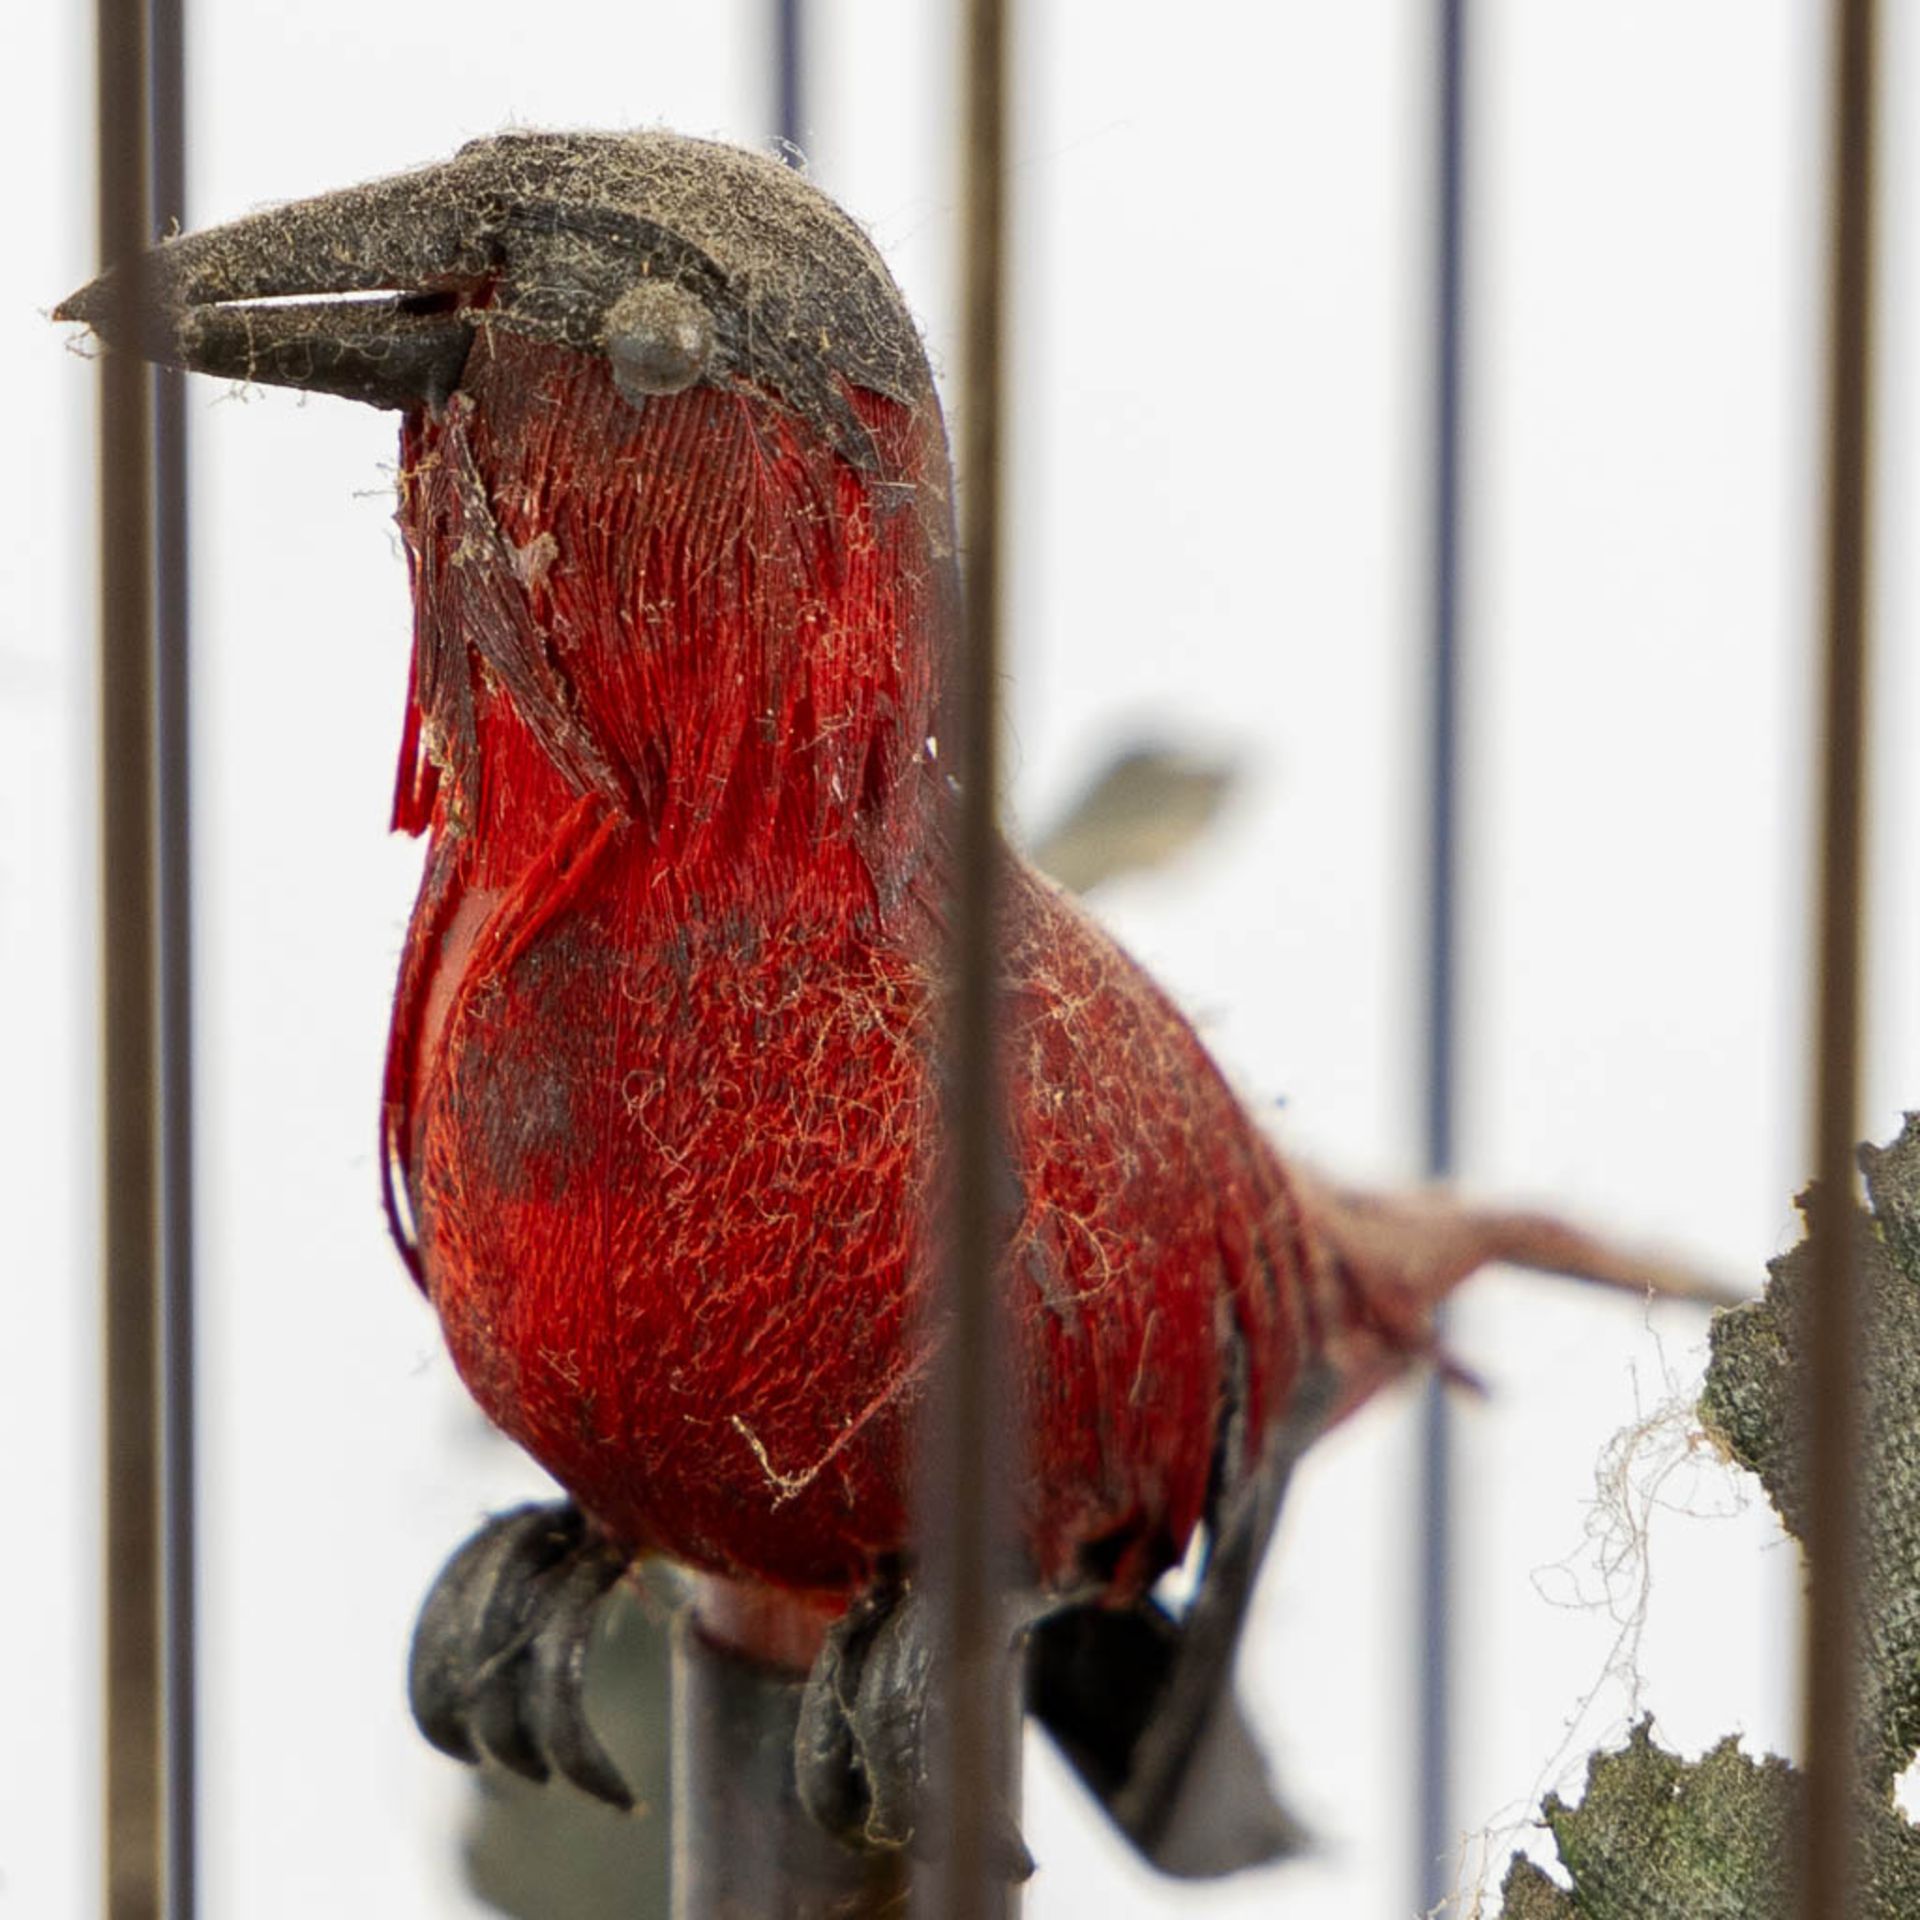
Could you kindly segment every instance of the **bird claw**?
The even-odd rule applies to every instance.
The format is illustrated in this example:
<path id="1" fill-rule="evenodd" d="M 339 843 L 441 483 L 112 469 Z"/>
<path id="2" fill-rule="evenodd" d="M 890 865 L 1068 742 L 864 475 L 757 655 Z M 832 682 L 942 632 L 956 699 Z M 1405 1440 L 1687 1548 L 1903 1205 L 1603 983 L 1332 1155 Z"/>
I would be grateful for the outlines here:
<path id="1" fill-rule="evenodd" d="M 488 1756 L 531 1781 L 545 1782 L 556 1772 L 590 1795 L 625 1811 L 634 1805 L 632 1792 L 585 1719 L 583 1690 L 587 1651 L 600 1604 L 626 1568 L 625 1557 L 589 1533 L 584 1518 L 570 1502 L 523 1506 L 493 1518 L 454 1553 L 435 1580 L 417 1621 L 409 1662 L 409 1701 L 417 1726 L 436 1749 L 472 1765 Z"/>
<path id="2" fill-rule="evenodd" d="M 905 1849 L 926 1858 L 935 1847 L 924 1813 L 928 1801 L 930 1756 L 940 1750 L 944 1703 L 933 1680 L 933 1625 L 926 1601 L 911 1588 L 863 1594 L 830 1630 L 803 1688 L 795 1745 L 796 1783 L 800 1801 L 817 1825 L 847 1846 L 864 1853 Z M 1002 1809 L 989 1840 L 989 1869 L 1004 1881 L 1025 1881 L 1035 1868 L 1009 1810 Z"/>

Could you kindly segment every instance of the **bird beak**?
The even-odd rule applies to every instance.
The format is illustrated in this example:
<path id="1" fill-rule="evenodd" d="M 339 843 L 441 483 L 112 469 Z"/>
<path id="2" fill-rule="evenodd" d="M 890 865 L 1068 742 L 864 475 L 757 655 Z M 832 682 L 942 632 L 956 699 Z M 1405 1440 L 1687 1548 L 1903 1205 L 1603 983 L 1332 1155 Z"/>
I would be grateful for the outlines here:
<path id="1" fill-rule="evenodd" d="M 54 319 L 85 324 L 109 345 L 170 366 L 240 380 L 336 394 L 388 409 L 443 404 L 461 376 L 478 317 L 467 298 L 486 283 L 493 264 L 471 218 L 432 169 L 263 211 L 229 224 L 166 241 L 103 274 L 57 307 Z"/>
<path id="2" fill-rule="evenodd" d="M 919 336 L 882 262 L 856 224 L 788 166 L 723 145 L 647 130 L 622 135 L 513 132 L 471 142 L 450 160 L 168 240 L 110 269 L 57 308 L 55 318 L 87 324 L 111 347 L 192 372 L 347 396 L 383 408 L 441 407 L 459 383 L 481 325 L 586 353 L 607 354 L 620 302 L 648 280 L 669 280 L 705 307 L 714 335 L 705 384 L 772 392 L 857 466 L 872 468 L 877 456 L 846 390 L 860 388 L 938 413 Z"/>

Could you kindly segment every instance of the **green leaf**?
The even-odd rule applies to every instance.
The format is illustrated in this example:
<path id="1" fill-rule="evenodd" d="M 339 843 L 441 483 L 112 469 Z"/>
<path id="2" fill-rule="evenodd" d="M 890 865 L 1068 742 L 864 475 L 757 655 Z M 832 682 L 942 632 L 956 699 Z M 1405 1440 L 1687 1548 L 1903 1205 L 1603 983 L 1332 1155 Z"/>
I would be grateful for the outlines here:
<path id="1" fill-rule="evenodd" d="M 1869 1785 L 1886 1792 L 1920 1749 L 1920 1116 L 1909 1116 L 1900 1138 L 1883 1151 L 1865 1147 L 1860 1155 L 1874 1212 L 1856 1218 L 1856 1255 L 1864 1284 L 1867 1333 L 1860 1376 L 1864 1394 L 1864 1530 L 1861 1544 L 1862 1752 Z M 1813 1304 L 1810 1248 L 1806 1242 L 1773 1264 L 1765 1297 L 1716 1317 L 1712 1332 L 1713 1356 L 1700 1406 L 1702 1421 L 1735 1458 L 1759 1477 L 1787 1528 L 1803 1540 L 1809 1490 L 1806 1439 L 1799 1411 L 1804 1404 L 1805 1325 Z"/>
<path id="2" fill-rule="evenodd" d="M 1570 1894 L 1560 1887 L 1535 1863 L 1526 1856 L 1515 1852 L 1502 1887 L 1502 1920 L 1578 1920 L 1578 1910 Z"/>
<path id="3" fill-rule="evenodd" d="M 1872 1211 L 1855 1215 L 1855 1234 L 1868 1331 L 1863 1347 L 1865 1518 L 1861 1546 L 1862 1752 L 1865 1787 L 1858 1815 L 1863 1848 L 1862 1920 L 1915 1920 L 1920 1914 L 1920 1830 L 1903 1818 L 1892 1800 L 1895 1781 L 1920 1748 L 1920 1116 L 1911 1116 L 1893 1145 L 1860 1153 Z M 1502 1889 L 1506 1920 L 1782 1920 L 1793 1911 L 1792 1836 L 1803 1780 L 1783 1759 L 1749 1757 L 1729 1738 L 1692 1763 L 1660 1749 L 1643 1720 L 1620 1752 L 1593 1755 L 1579 1806 L 1550 1797 L 1542 1810 L 1572 1884 L 1562 1890 L 1537 1865 L 1516 1855 Z M 1772 1265 L 1764 1298 L 1716 1316 L 1701 1419 L 1731 1457 L 1758 1476 L 1787 1528 L 1802 1539 L 1810 1491 L 1804 1428 L 1806 1331 L 1814 1307 L 1810 1250 L 1805 1242 Z"/>

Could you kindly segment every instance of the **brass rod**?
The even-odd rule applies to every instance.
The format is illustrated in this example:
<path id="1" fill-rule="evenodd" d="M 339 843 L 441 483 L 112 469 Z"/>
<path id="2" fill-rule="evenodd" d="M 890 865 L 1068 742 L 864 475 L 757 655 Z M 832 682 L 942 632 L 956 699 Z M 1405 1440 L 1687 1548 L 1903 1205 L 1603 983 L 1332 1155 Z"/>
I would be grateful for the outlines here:
<path id="1" fill-rule="evenodd" d="M 158 1128 L 152 591 L 152 389 L 149 369 L 136 355 L 108 350 L 102 355 L 100 433 L 102 1069 L 105 1605 L 105 1908 L 110 1920 L 146 1920 L 163 1912 L 164 1853 L 157 1143 Z M 149 237 L 148 64 L 146 0 L 97 0 L 99 245 L 103 264 L 122 267 L 118 298 L 139 302 L 139 256 Z"/>
<path id="2" fill-rule="evenodd" d="M 1850 1224 L 1857 1192 L 1865 809 L 1864 776 L 1872 442 L 1871 369 L 1874 278 L 1875 7 L 1872 0 L 1837 0 L 1833 10 L 1829 232 L 1830 260 L 1823 599 L 1824 659 L 1820 737 L 1818 926 L 1812 1076 L 1818 1186 L 1812 1220 L 1816 1310 L 1811 1320 L 1809 1562 L 1804 1708 L 1809 1800 L 1800 1868 L 1800 1912 L 1840 1920 L 1858 1911 L 1856 1820 L 1860 1773 L 1858 1588 L 1861 1306 Z"/>
<path id="3" fill-rule="evenodd" d="M 165 1887 L 169 1920 L 191 1920 L 198 1908 L 197 1785 L 197 1534 L 195 1420 L 194 1140 L 192 891 L 187 376 L 172 370 L 154 371 L 155 716 L 158 997 L 161 1505 Z M 185 0 L 151 0 L 151 206 L 147 234 L 184 228 L 186 221 Z"/>
<path id="4" fill-rule="evenodd" d="M 932 1456 L 922 1547 L 936 1578 L 948 1706 L 947 1742 L 935 1777 L 945 1785 L 945 1844 L 933 1873 L 934 1910 L 948 1920 L 982 1920 L 1012 1912 L 1014 1895 L 989 1870 L 993 1821 L 1010 1799 L 1012 1778 L 1001 1584 L 1006 1533 L 1009 1459 L 998 1269 L 1004 1233 L 996 1176 L 1001 1154 L 1003 1086 L 998 1041 L 997 913 L 1002 853 L 996 818 L 998 780 L 997 703 L 1001 598 L 1007 32 L 1005 0 L 970 0 L 964 12 L 963 175 L 964 200 L 960 538 L 965 570 L 958 697 L 960 795 L 948 1066 L 952 1201 L 945 1347 L 934 1401 L 940 1430 Z"/>

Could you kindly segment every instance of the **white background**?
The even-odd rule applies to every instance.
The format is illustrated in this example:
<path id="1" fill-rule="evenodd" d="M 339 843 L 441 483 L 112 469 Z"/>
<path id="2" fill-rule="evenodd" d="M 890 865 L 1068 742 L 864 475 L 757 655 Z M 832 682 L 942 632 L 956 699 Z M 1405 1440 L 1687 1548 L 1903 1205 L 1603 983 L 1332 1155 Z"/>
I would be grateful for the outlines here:
<path id="1" fill-rule="evenodd" d="M 1473 1187 L 1549 1201 L 1756 1282 L 1794 1235 L 1805 1165 L 1806 927 L 1823 73 L 1818 11 L 1805 0 L 1482 0 L 1474 105 L 1464 1162 Z M 1247 787 L 1221 829 L 1178 871 L 1118 888 L 1101 903 L 1139 954 L 1181 995 L 1290 1147 L 1354 1177 L 1403 1182 L 1417 1170 L 1430 10 L 1409 0 L 1023 7 L 1017 124 L 1013 803 L 1035 823 L 1146 723 L 1236 755 Z M 485 1511 L 539 1485 L 507 1448 L 477 1444 L 429 1318 L 385 1241 L 372 1151 L 386 1006 L 418 850 L 385 835 L 405 673 L 404 570 L 389 521 L 393 423 L 345 403 L 196 387 L 196 749 L 203 1283 L 205 1909 L 210 1919 L 472 1911 L 455 1873 L 464 1782 L 407 1725 L 399 1678 L 412 1610 L 443 1552 Z M 95 269 L 86 8 L 11 10 L 0 64 L 7 459 L 0 461 L 0 1917 L 90 1912 L 96 1898 L 97 1645 L 92 379 L 45 309 Z M 1596 1301 L 1533 1280 L 1484 1282 L 1457 1318 L 1454 1344 L 1495 1388 L 1465 1414 L 1458 1810 L 1497 1868 L 1543 1789 L 1644 1703 L 1670 1742 L 1695 1750 L 1725 1730 L 1791 1751 L 1797 1558 L 1682 1420 L 1651 1433 L 1617 1484 L 1695 1511 L 1655 1514 L 1650 1557 L 1615 1551 L 1595 1472 L 1614 1435 L 1684 1397 L 1700 1363 L 1694 1317 Z M 759 0 L 694 6 L 330 0 L 323 8 L 205 0 L 193 10 L 191 212 L 199 223 L 441 155 L 505 124 L 643 124 L 759 140 L 771 113 Z M 1285 1912 L 1294 1917 L 1410 1912 L 1411 1719 L 1416 1644 L 1412 1400 L 1383 1405 L 1325 1444 L 1299 1485 L 1252 1636 L 1246 1672 L 1278 1769 L 1323 1851 L 1272 1876 L 1201 1893 L 1139 1870 L 1044 1753 L 1029 1762 L 1032 1915 Z M 1889 135 L 1869 1132 L 1920 1102 L 1913 649 L 1919 148 L 1896 110 Z M 816 0 L 808 147 L 815 175 L 867 221 L 949 360 L 956 241 L 947 7 Z M 1920 38 L 1895 8 L 1886 98 L 1920 85 Z"/>

